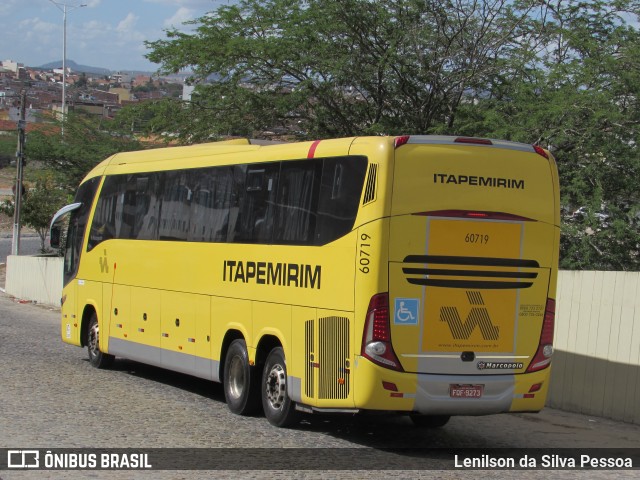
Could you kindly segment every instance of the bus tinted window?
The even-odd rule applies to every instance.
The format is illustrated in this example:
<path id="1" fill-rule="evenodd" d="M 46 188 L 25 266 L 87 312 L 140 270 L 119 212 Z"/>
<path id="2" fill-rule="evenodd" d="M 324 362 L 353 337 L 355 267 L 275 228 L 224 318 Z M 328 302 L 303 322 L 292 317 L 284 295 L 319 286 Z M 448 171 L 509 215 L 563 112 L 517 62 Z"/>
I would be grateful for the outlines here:
<path id="1" fill-rule="evenodd" d="M 357 213 L 368 160 L 364 157 L 339 157 L 337 158 L 325 158 L 321 182 L 315 245 L 320 245 L 330 242 L 344 235 L 352 229 Z"/>
<path id="2" fill-rule="evenodd" d="M 116 238 L 121 226 L 122 218 L 116 219 L 116 214 L 119 196 L 124 189 L 124 176 L 111 176 L 106 178 L 102 187 L 93 218 L 88 243 L 88 250 L 92 249 L 101 242 L 112 238 Z"/>
<path id="3" fill-rule="evenodd" d="M 95 211 L 88 244 L 89 251 L 101 242 L 112 238 L 131 239 L 234 243 L 269 243 L 299 245 L 320 245 L 333 241 L 351 230 L 356 217 L 367 164 L 366 157 L 341 157 L 333 158 L 214 167 L 110 176 L 105 179 Z"/>
<path id="4" fill-rule="evenodd" d="M 94 178 L 80 186 L 75 197 L 75 202 L 82 203 L 82 206 L 71 214 L 67 234 L 63 270 L 63 281 L 65 285 L 75 276 L 78 270 L 83 241 L 86 227 L 96 191 L 99 184 L 99 178 Z"/>
<path id="5" fill-rule="evenodd" d="M 226 242 L 229 229 L 231 208 L 237 204 L 237 193 L 234 180 L 233 167 L 221 167 L 198 169 L 194 171 L 195 175 L 193 199 L 191 206 L 190 227 L 187 237 L 187 241 L 212 242 Z"/>
<path id="6" fill-rule="evenodd" d="M 159 236 L 160 240 L 170 240 L 187 241 L 190 226 L 190 218 L 191 208 L 194 192 L 194 184 L 196 180 L 196 176 L 192 170 L 181 170 L 179 171 L 173 171 L 163 172 L 164 184 L 160 217 Z"/>
<path id="7" fill-rule="evenodd" d="M 275 204 L 280 166 L 280 162 L 256 164 L 246 166 L 246 171 L 244 184 L 239 201 L 239 208 L 238 219 L 235 226 L 235 231 L 232 241 L 236 243 L 268 243 L 272 241 L 272 237 L 275 214 Z"/>
<path id="8" fill-rule="evenodd" d="M 316 219 L 322 164 L 321 160 L 290 162 L 283 163 L 280 175 L 277 200 L 276 221 L 274 242 L 280 244 L 313 244 L 316 224 Z"/>

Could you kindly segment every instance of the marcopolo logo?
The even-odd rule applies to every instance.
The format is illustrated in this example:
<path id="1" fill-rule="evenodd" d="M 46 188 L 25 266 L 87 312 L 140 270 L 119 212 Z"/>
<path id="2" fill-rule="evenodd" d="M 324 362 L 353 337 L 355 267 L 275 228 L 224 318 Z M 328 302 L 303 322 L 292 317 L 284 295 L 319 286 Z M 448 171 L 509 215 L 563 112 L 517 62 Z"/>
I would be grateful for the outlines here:
<path id="1" fill-rule="evenodd" d="M 440 312 L 440 321 L 447 323 L 454 339 L 459 340 L 468 340 L 475 329 L 479 328 L 482 336 L 484 340 L 497 340 L 499 337 L 499 327 L 493 325 L 480 291 L 468 291 L 466 292 L 469 303 L 472 307 L 467 316 L 465 321 L 463 322 L 458 311 L 457 307 L 441 307 Z"/>
<path id="2" fill-rule="evenodd" d="M 521 362 L 490 362 L 479 361 L 477 365 L 478 370 L 489 370 L 520 369 L 524 368 L 524 364 Z"/>

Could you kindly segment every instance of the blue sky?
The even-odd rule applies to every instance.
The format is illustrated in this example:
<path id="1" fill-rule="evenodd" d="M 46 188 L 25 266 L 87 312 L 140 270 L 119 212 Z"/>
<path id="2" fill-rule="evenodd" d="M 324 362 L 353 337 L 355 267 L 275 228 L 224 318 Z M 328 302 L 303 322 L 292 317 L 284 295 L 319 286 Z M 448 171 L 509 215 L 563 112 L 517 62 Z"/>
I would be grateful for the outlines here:
<path id="1" fill-rule="evenodd" d="M 219 5 L 235 2 L 228 0 L 55 0 L 60 4 L 67 3 L 67 58 L 80 64 L 117 70 L 141 70 L 154 71 L 159 67 L 143 57 L 147 50 L 144 45 L 145 40 L 152 41 L 165 38 L 163 31 L 173 26 L 186 30 L 181 25 L 184 21 L 200 17 L 206 13 L 217 9 Z M 62 59 L 63 43 L 63 12 L 48 0 L 0 0 L 0 60 L 12 60 L 30 66 L 37 66 Z M 71 8 L 81 4 L 87 4 L 81 8 Z"/>

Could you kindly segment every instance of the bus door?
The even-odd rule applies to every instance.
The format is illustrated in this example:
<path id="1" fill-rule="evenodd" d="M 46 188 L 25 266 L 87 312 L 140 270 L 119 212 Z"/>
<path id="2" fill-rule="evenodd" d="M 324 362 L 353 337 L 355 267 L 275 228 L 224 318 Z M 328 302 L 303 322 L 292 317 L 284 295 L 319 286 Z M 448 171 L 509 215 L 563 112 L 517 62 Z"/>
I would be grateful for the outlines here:
<path id="1" fill-rule="evenodd" d="M 411 137 L 408 143 L 396 149 L 390 238 L 389 297 L 393 348 L 405 371 L 441 375 L 487 375 L 524 373 L 531 364 L 538 349 L 553 268 L 556 257 L 558 228 L 555 213 L 557 206 L 555 179 L 550 161 L 529 146 L 517 144 L 458 144 L 448 137 Z M 461 391 L 461 395 L 482 395 L 482 391 Z"/>

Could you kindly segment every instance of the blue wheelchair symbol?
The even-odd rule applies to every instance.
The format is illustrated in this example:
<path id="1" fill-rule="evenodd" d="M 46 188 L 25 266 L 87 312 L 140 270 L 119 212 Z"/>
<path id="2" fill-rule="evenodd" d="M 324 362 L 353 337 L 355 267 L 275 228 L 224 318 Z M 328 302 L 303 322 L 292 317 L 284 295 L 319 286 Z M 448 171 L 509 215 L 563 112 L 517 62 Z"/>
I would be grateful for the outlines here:
<path id="1" fill-rule="evenodd" d="M 419 312 L 419 299 L 411 298 L 395 298 L 395 307 L 394 322 L 395 324 L 410 325 L 417 325 Z"/>

